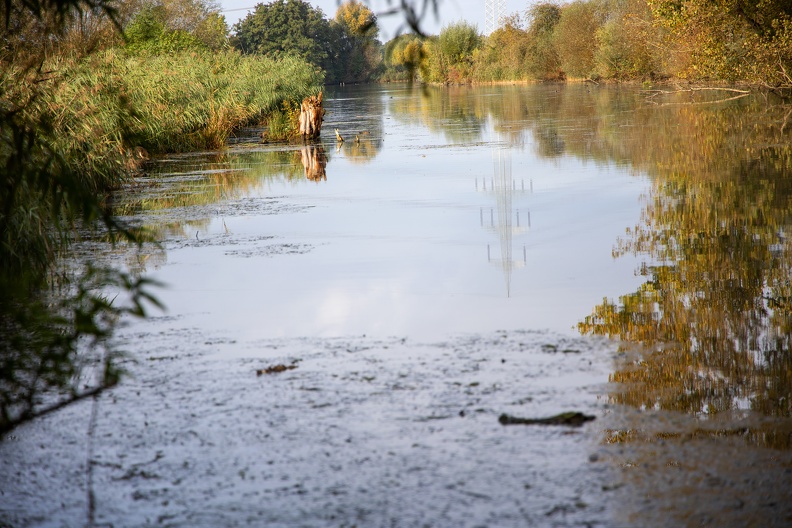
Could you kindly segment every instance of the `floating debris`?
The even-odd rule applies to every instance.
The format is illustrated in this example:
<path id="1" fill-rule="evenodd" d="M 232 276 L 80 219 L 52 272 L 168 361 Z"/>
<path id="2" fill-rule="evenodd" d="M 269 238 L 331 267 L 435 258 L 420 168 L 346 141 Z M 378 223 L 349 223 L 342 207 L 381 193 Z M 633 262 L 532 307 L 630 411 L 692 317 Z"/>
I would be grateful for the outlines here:
<path id="1" fill-rule="evenodd" d="M 561 425 L 575 427 L 579 427 L 585 422 L 595 420 L 594 416 L 588 415 L 578 412 L 565 412 L 550 417 L 542 418 L 522 418 L 511 416 L 505 413 L 500 415 L 499 422 L 503 425 Z"/>
<path id="2" fill-rule="evenodd" d="M 260 376 L 263 374 L 270 374 L 283 372 L 288 370 L 297 369 L 297 364 L 287 365 L 279 364 L 261 369 L 256 369 L 256 375 Z"/>

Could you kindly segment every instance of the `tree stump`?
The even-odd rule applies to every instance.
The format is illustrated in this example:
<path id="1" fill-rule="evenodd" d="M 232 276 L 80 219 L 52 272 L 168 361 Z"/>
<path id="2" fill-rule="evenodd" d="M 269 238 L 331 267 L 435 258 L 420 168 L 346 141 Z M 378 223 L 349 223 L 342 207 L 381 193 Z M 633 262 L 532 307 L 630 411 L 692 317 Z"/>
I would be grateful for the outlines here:
<path id="1" fill-rule="evenodd" d="M 304 140 L 309 139 L 315 139 L 319 137 L 324 114 L 325 110 L 322 106 L 322 101 L 323 93 L 319 92 L 318 96 L 313 96 L 305 98 L 301 104 L 299 120 L 299 133 Z"/>

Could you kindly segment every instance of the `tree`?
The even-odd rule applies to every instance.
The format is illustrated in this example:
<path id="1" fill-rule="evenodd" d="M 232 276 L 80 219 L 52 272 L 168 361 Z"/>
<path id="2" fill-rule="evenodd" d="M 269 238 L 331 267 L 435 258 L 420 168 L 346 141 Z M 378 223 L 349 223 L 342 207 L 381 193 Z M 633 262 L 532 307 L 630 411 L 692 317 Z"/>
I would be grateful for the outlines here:
<path id="1" fill-rule="evenodd" d="M 342 27 L 347 34 L 355 38 L 372 39 L 376 39 L 379 31 L 377 24 L 377 17 L 366 5 L 356 0 L 350 0 L 340 5 L 336 13 L 335 22 Z"/>
<path id="2" fill-rule="evenodd" d="M 603 21 L 597 5 L 590 1 L 578 0 L 563 7 L 560 18 L 554 29 L 554 45 L 558 51 L 561 62 L 561 67 L 566 74 L 578 77 L 587 77 L 593 72 L 595 65 L 594 57 L 596 37 L 596 31 Z"/>
<path id="3" fill-rule="evenodd" d="M 389 67 L 397 69 L 402 68 L 407 71 L 407 80 L 411 82 L 414 80 L 419 69 L 425 66 L 426 54 L 424 48 L 424 40 L 419 36 L 412 34 L 403 34 L 389 41 L 385 47 L 385 60 Z"/>
<path id="4" fill-rule="evenodd" d="M 792 4 L 787 0 L 766 0 L 760 1 L 734 0 L 646 0 L 657 24 L 669 33 L 669 45 L 674 47 L 677 54 L 688 56 L 687 65 L 679 74 L 695 78 L 712 78 L 730 80 L 747 80 L 766 84 L 792 86 L 792 79 L 789 74 L 792 69 Z"/>
<path id="5" fill-rule="evenodd" d="M 645 0 L 628 0 L 618 4 L 609 11 L 607 20 L 596 31 L 595 43 L 592 47 L 596 50 L 594 55 L 597 73 L 607 78 L 639 78 L 653 75 L 659 71 L 677 68 L 679 57 L 670 52 L 662 34 L 653 24 L 651 14 L 648 10 Z"/>
<path id="6" fill-rule="evenodd" d="M 469 82 L 472 78 L 474 52 L 481 46 L 482 38 L 475 27 L 465 22 L 461 22 L 445 27 L 437 38 L 427 40 L 424 47 L 427 57 L 428 81 L 443 83 L 456 83 Z"/>
<path id="7" fill-rule="evenodd" d="M 169 53 L 192 49 L 202 49 L 206 47 L 198 38 L 188 31 L 180 29 L 176 30 L 169 29 L 166 25 L 166 15 L 161 6 L 148 6 L 136 16 L 126 28 L 125 33 L 127 41 L 126 46 L 129 51 L 136 52 L 145 51 L 155 53 Z"/>
<path id="8" fill-rule="evenodd" d="M 171 52 L 192 49 L 208 49 L 217 50 L 223 48 L 227 43 L 227 27 L 224 16 L 220 15 L 215 6 L 198 0 L 161 0 L 157 2 L 144 3 L 135 11 L 127 15 L 130 20 L 125 26 L 125 32 L 127 48 L 133 51 L 148 51 L 156 53 Z"/>
<path id="9" fill-rule="evenodd" d="M 64 62 L 84 59 L 85 48 L 64 48 L 70 33 L 88 18 L 104 19 L 118 29 L 118 14 L 110 0 L 54 0 L 46 1 L 8 0 L 0 4 L 0 85 L 0 165 L 3 169 L 0 191 L 0 336 L 0 434 L 22 422 L 82 398 L 93 396 L 117 382 L 119 374 L 116 359 L 118 355 L 109 342 L 121 314 L 144 315 L 143 300 L 156 301 L 144 290 L 148 282 L 111 268 L 99 268 L 83 262 L 84 274 L 58 265 L 58 259 L 63 257 L 73 239 L 90 234 L 142 243 L 141 235 L 125 227 L 114 215 L 106 199 L 111 185 L 117 184 L 123 161 L 119 152 L 129 145 L 120 137 L 117 150 L 99 163 L 68 157 L 61 148 L 57 116 L 51 111 L 52 95 L 68 72 Z M 130 306 L 124 308 L 103 296 L 101 290 L 108 287 L 129 293 Z M 51 405 L 45 408 L 41 402 L 43 393 L 49 394 Z M 113 86 L 95 86 L 97 90 L 113 91 Z M 98 133 L 125 135 L 125 131 L 103 131 Z M 80 124 L 90 128 L 89 118 Z"/>
<path id="10" fill-rule="evenodd" d="M 330 72 L 334 71 L 335 63 L 334 53 L 337 48 L 336 35 L 320 8 L 315 8 L 303 0 L 275 0 L 268 4 L 259 4 L 255 10 L 234 26 L 235 44 L 243 53 L 264 55 L 276 57 L 286 54 L 293 54 Z"/>
<path id="11" fill-rule="evenodd" d="M 529 24 L 527 29 L 529 44 L 529 70 L 537 78 L 557 78 L 562 75 L 560 69 L 561 65 L 559 56 L 553 40 L 554 29 L 561 19 L 561 8 L 556 3 L 544 2 L 532 6 L 528 11 Z"/>
<path id="12" fill-rule="evenodd" d="M 377 38 L 379 30 L 376 15 L 366 6 L 356 0 L 351 0 L 340 5 L 332 24 L 337 33 L 338 48 L 337 52 L 338 62 L 337 75 L 339 80 L 346 82 L 369 81 L 378 71 L 382 61 L 382 47 Z"/>
<path id="13" fill-rule="evenodd" d="M 529 48 L 529 41 L 527 32 L 522 27 L 522 22 L 518 14 L 514 14 L 506 19 L 504 23 L 487 37 L 476 59 L 476 74 L 479 79 L 491 81 L 512 80 L 523 80 L 529 77 L 527 69 Z"/>

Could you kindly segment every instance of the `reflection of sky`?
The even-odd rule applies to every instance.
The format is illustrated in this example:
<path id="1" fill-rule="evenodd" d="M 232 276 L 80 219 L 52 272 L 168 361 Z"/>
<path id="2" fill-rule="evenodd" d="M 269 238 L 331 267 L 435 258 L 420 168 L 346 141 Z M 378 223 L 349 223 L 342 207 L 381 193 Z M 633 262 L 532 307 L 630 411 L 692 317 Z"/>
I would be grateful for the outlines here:
<path id="1" fill-rule="evenodd" d="M 525 245 L 525 266 L 511 271 L 508 297 L 502 267 L 488 262 L 487 245 L 494 260 L 503 253 L 499 233 L 481 226 L 481 210 L 496 206 L 494 195 L 477 190 L 477 180 L 494 177 L 492 144 L 444 145 L 442 136 L 416 124 L 395 122 L 386 112 L 382 151 L 364 166 L 338 152 L 327 165 L 327 182 L 270 182 L 252 189 L 253 197 L 275 197 L 286 204 L 313 206 L 301 212 L 266 215 L 250 214 L 213 219 L 202 239 L 226 232 L 224 225 L 239 242 L 234 251 L 266 244 L 311 245 L 308 253 L 244 257 L 226 254 L 230 248 L 220 245 L 173 250 L 156 276 L 172 286 L 163 296 L 171 314 L 186 316 L 197 325 L 229 333 L 237 339 L 279 336 L 384 335 L 431 337 L 450 333 L 504 329 L 549 329 L 568 332 L 605 297 L 614 298 L 637 287 L 636 262 L 628 258 L 612 259 L 611 249 L 625 228 L 637 224 L 646 181 L 623 170 L 584 162 L 574 158 L 539 159 L 527 148 L 510 152 L 512 178 L 531 186 L 532 192 L 511 194 L 511 208 L 531 212 L 531 230 L 513 236 L 512 258 L 522 262 Z"/>

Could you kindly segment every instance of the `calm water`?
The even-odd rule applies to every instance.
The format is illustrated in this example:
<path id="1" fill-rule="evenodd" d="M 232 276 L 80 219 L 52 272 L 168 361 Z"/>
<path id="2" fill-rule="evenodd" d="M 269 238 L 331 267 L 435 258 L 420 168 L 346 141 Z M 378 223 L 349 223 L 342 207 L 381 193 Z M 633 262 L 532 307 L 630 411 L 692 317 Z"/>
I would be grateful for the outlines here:
<path id="1" fill-rule="evenodd" d="M 190 183 L 172 193 L 190 192 L 200 185 L 205 217 L 188 211 L 192 223 L 181 222 L 182 241 L 169 243 L 153 276 L 170 285 L 165 297 L 170 313 L 204 317 L 200 324 L 228 329 L 242 340 L 260 337 L 374 335 L 438 338 L 454 333 L 532 328 L 570 333 L 598 302 L 636 289 L 642 281 L 634 272 L 641 258 L 612 258 L 612 248 L 625 229 L 637 225 L 650 182 L 647 174 L 630 166 L 624 158 L 605 154 L 630 134 L 631 110 L 616 107 L 599 117 L 601 97 L 581 87 L 422 89 L 399 86 L 330 91 L 322 148 L 327 163 L 322 175 L 306 174 L 301 160 L 318 154 L 280 146 L 238 144 L 221 157 L 199 155 L 156 167 Z M 622 120 L 601 137 L 593 120 Z M 346 141 L 340 146 L 333 136 L 336 127 Z M 623 104 L 635 104 L 635 94 L 629 94 Z"/>
<path id="2" fill-rule="evenodd" d="M 93 470 L 97 523 L 118 525 L 231 526 L 493 526 L 792 526 L 792 250 L 792 109 L 766 96 L 711 90 L 670 93 L 617 86 L 541 85 L 454 88 L 358 87 L 328 89 L 322 142 L 312 145 L 264 144 L 249 130 L 223 151 L 158 158 L 119 205 L 129 220 L 149 226 L 162 246 L 137 252 L 119 248 L 110 256 L 168 285 L 159 295 L 169 311 L 130 325 L 120 335 L 130 376 L 100 399 L 91 460 L 82 457 L 91 406 L 79 404 L 22 428 L 13 441 L 0 442 L 0 525 L 69 526 L 85 524 L 85 467 Z M 499 413 L 536 418 L 572 409 L 597 417 L 581 428 L 500 426 Z M 277 375 L 256 375 L 257 369 L 278 364 L 295 367 Z"/>
<path id="3" fill-rule="evenodd" d="M 713 488 L 727 498 L 724 508 L 742 519 L 765 515 L 741 508 L 748 489 L 792 488 L 792 351 L 792 263 L 788 236 L 792 219 L 792 126 L 789 107 L 769 97 L 714 90 L 665 93 L 634 88 L 551 85 L 443 88 L 375 87 L 329 90 L 323 144 L 304 149 L 240 141 L 223 154 L 196 155 L 158 163 L 153 179 L 175 174 L 162 214 L 168 218 L 166 248 L 147 269 L 171 287 L 164 296 L 172 314 L 233 337 L 221 353 L 245 355 L 259 339 L 276 337 L 393 336 L 424 340 L 505 330 L 548 330 L 563 335 L 604 335 L 619 339 L 625 352 L 635 343 L 643 350 L 613 363 L 608 402 L 622 406 L 605 432 L 605 443 L 624 447 L 622 467 L 644 467 L 631 485 L 662 502 L 678 503 L 686 492 L 663 468 L 688 464 L 687 480 L 714 472 L 723 481 Z M 751 472 L 730 462 L 737 459 L 773 475 L 758 483 L 734 476 Z M 143 216 L 157 217 L 160 198 L 155 196 Z M 680 456 L 691 440 L 701 441 L 700 452 Z M 183 193 L 190 193 L 181 210 L 168 208 Z M 638 500 L 635 510 L 666 515 Z M 776 518 L 790 520 L 790 509 L 770 510 Z M 733 449 L 737 457 L 705 456 Z M 766 453 L 765 448 L 784 451 L 782 459 Z M 347 140 L 337 144 L 334 128 Z"/>

